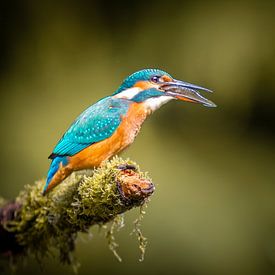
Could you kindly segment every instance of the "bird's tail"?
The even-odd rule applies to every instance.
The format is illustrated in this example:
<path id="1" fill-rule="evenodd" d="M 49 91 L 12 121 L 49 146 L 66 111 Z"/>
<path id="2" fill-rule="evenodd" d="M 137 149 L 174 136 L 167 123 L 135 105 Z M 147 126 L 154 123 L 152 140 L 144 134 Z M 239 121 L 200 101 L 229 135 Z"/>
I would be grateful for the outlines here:
<path id="1" fill-rule="evenodd" d="M 48 172 L 46 183 L 43 190 L 43 196 L 50 188 L 50 186 L 49 186 L 53 178 L 58 171 L 60 167 L 60 164 L 62 164 L 62 166 L 66 166 L 68 164 L 68 160 L 67 156 L 57 156 L 53 159 Z"/>

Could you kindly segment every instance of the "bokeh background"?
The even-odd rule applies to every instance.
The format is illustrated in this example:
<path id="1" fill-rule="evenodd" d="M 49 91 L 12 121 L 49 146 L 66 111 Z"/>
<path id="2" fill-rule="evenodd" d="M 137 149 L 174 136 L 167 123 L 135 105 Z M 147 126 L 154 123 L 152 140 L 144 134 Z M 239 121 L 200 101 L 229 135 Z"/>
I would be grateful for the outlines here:
<path id="1" fill-rule="evenodd" d="M 78 238 L 77 256 L 81 264 L 78 274 L 184 274 L 188 275 L 225 274 L 275 274 L 275 104 L 275 19 L 275 1 L 251 1 L 163 1 L 159 0 L 105 1 L 42 1 L 28 0 L 6 1 L 2 0 L 0 8 L 0 78 L 1 180 L 0 195 L 7 198 L 14 198 L 23 186 L 45 176 L 49 165 L 47 157 L 57 141 L 76 116 L 96 100 L 112 93 L 126 76 L 135 71 L 147 67 L 160 68 L 167 71 L 177 78 L 213 89 L 215 93 L 206 95 L 219 106 L 215 109 L 209 109 L 196 105 L 179 102 L 170 103 L 158 111 L 147 121 L 135 142 L 123 155 L 137 161 L 143 169 L 149 171 L 156 185 L 156 191 L 147 209 L 142 228 L 149 241 L 145 262 L 138 262 L 139 253 L 136 238 L 129 235 L 138 210 L 126 214 L 126 227 L 118 232 L 119 252 L 123 259 L 123 263 L 118 263 L 109 250 L 103 234 L 92 228 L 93 238 L 82 235 Z M 73 274 L 72 267 L 60 266 L 54 259 L 46 261 L 44 272 L 52 274 Z M 36 274 L 42 271 L 33 259 L 18 269 L 18 274 Z"/>

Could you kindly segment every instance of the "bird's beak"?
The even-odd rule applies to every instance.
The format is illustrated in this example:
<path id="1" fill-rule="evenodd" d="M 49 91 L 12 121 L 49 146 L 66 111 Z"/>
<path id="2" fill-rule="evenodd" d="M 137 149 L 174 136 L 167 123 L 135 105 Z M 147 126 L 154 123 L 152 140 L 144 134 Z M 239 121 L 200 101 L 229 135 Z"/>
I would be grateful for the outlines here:
<path id="1" fill-rule="evenodd" d="M 215 104 L 211 101 L 203 97 L 199 92 L 200 91 L 212 92 L 211 90 L 195 85 L 185 82 L 177 80 L 174 79 L 174 80 L 170 82 L 166 82 L 160 86 L 160 89 L 165 91 L 165 95 L 166 94 L 180 100 L 196 103 L 199 103 L 207 107 L 216 107 L 216 104 Z"/>

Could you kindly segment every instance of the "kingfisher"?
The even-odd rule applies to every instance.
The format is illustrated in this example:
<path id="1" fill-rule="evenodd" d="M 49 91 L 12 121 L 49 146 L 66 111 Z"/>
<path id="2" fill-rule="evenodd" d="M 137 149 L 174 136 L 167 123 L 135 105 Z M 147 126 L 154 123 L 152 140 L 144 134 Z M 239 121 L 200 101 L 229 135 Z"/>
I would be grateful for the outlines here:
<path id="1" fill-rule="evenodd" d="M 205 98 L 199 93 L 200 91 L 211 92 L 211 90 L 189 83 L 174 79 L 170 74 L 158 69 L 143 69 L 132 74 L 125 79 L 117 90 L 112 95 L 105 97 L 89 107 L 81 114 L 75 120 L 61 138 L 48 158 L 52 160 L 48 173 L 46 183 L 43 190 L 43 194 L 45 194 L 56 185 L 60 183 L 74 171 L 99 167 L 102 163 L 120 152 L 132 143 L 140 130 L 141 126 L 148 116 L 167 102 L 174 100 L 179 100 L 201 104 L 207 107 L 217 107 L 213 102 Z"/>

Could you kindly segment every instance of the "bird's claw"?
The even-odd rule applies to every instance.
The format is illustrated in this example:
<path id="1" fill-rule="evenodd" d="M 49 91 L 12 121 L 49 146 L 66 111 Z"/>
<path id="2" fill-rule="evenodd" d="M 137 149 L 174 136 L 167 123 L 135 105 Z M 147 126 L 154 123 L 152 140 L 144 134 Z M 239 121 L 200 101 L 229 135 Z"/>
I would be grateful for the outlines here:
<path id="1" fill-rule="evenodd" d="M 135 165 L 127 164 L 122 164 L 117 167 L 118 169 L 123 171 L 128 170 L 137 171 L 137 167 Z"/>

